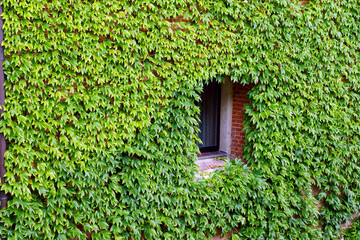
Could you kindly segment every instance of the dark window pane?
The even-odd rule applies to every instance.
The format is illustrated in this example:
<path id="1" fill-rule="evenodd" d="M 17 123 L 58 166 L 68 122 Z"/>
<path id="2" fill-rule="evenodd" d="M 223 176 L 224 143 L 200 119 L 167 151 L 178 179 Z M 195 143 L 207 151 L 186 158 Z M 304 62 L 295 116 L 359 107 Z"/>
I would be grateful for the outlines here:
<path id="1" fill-rule="evenodd" d="M 204 86 L 204 90 L 201 97 L 202 101 L 199 103 L 201 109 L 199 127 L 200 132 L 199 133 L 199 137 L 202 141 L 202 144 L 198 144 L 201 152 L 214 151 L 218 150 L 219 146 L 219 129 L 220 95 L 220 85 L 216 82 L 212 82 Z"/>

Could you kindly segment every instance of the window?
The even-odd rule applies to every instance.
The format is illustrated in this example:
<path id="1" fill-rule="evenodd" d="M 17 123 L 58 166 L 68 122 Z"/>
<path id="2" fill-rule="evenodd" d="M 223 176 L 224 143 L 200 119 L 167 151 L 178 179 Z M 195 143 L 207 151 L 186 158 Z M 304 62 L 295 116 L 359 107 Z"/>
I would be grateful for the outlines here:
<path id="1" fill-rule="evenodd" d="M 209 84 L 205 84 L 201 96 L 201 101 L 198 103 L 200 108 L 199 127 L 199 131 L 198 135 L 202 142 L 197 144 L 201 153 L 199 159 L 230 156 L 231 150 L 231 138 L 232 118 L 233 96 L 233 85 L 229 78 L 225 78 L 225 81 L 221 84 L 215 81 L 210 82 Z"/>
<path id="2" fill-rule="evenodd" d="M 220 92 L 221 87 L 219 83 L 214 81 L 206 85 L 205 84 L 201 97 L 201 102 L 199 102 L 200 110 L 199 135 L 198 135 L 202 142 L 203 143 L 198 143 L 199 148 L 201 153 L 219 151 L 219 144 L 220 122 L 220 104 L 221 96 L 220 98 L 221 90 Z"/>

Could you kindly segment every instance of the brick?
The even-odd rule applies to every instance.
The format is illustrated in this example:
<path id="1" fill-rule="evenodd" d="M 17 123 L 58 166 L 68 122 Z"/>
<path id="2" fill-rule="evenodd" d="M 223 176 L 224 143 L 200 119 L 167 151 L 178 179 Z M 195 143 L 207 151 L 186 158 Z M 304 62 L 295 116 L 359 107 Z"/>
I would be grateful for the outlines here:
<path id="1" fill-rule="evenodd" d="M 232 130 L 231 134 L 232 138 L 231 147 L 231 152 L 230 156 L 233 158 L 238 158 L 242 157 L 243 153 L 243 148 L 245 144 L 245 135 L 243 123 L 244 115 L 245 117 L 245 112 L 244 105 L 250 103 L 247 97 L 248 93 L 255 85 L 248 85 L 244 86 L 238 83 L 234 83 L 233 88 L 233 102 L 232 125 Z"/>

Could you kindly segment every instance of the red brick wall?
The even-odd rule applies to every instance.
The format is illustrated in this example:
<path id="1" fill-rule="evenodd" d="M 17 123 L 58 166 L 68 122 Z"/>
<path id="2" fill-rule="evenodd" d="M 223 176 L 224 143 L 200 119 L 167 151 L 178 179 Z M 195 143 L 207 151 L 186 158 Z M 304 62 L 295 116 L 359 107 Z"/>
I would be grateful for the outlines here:
<path id="1" fill-rule="evenodd" d="M 244 108 L 244 104 L 248 104 L 249 103 L 247 95 L 249 91 L 254 85 L 243 85 L 239 83 L 233 83 L 233 102 L 232 121 L 231 140 L 232 138 L 231 145 L 231 152 L 230 156 L 232 159 L 239 158 L 243 156 L 243 147 L 245 143 L 245 133 L 243 130 L 243 121 L 245 112 Z"/>
<path id="2" fill-rule="evenodd" d="M 300 5 L 304 6 L 308 4 L 309 2 L 309 0 L 300 0 Z"/>

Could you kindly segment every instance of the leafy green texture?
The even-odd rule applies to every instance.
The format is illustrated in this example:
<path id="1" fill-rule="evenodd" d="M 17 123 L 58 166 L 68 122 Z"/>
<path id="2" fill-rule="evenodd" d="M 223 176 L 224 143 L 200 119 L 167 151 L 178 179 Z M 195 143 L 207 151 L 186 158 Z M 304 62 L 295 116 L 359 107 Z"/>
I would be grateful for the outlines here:
<path id="1" fill-rule="evenodd" d="M 360 206 L 359 154 L 360 150 L 360 83 L 359 79 L 360 41 L 360 4 L 358 0 L 336 1 L 314 1 L 305 6 L 291 0 L 228 0 L 224 1 L 156 0 L 123 1 L 107 0 L 1 0 L 4 9 L 6 96 L 5 110 L 0 126 L 8 142 L 6 157 L 6 184 L 0 188 L 13 196 L 7 207 L 0 211 L 0 235 L 9 239 L 184 239 L 207 239 L 221 230 L 223 234 L 231 231 L 234 239 L 335 239 L 340 236 L 340 225 L 350 219 Z M 249 162 L 248 168 L 236 160 L 205 182 L 194 179 L 197 145 L 197 117 L 199 110 L 196 104 L 204 82 L 223 75 L 231 76 L 233 81 L 256 85 L 249 94 L 250 105 L 246 105 L 246 145 L 244 158 Z M 312 195 L 314 185 L 320 189 L 318 194 Z M 352 231 L 353 240 L 360 235 Z"/>
<path id="2" fill-rule="evenodd" d="M 359 239 L 360 233 L 360 219 L 357 219 L 356 221 L 352 223 L 351 227 L 348 228 L 344 230 L 344 239 Z"/>

